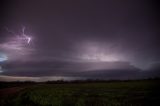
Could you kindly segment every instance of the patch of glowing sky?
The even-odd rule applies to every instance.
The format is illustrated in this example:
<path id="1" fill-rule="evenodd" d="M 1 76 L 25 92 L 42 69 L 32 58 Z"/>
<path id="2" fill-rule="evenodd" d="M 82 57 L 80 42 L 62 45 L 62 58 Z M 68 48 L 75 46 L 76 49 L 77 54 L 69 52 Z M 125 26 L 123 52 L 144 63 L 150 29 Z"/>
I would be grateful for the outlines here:
<path id="1" fill-rule="evenodd" d="M 4 54 L 0 53 L 0 62 L 2 62 L 8 60 L 8 57 Z M 1 69 L 1 68 L 0 67 L 0 69 Z"/>
<path id="2" fill-rule="evenodd" d="M 8 60 L 8 57 L 4 54 L 0 53 L 0 62 L 3 62 Z M 1 65 L 0 67 L 0 73 L 2 73 L 3 72 L 2 67 Z"/>
<path id="3" fill-rule="evenodd" d="M 74 47 L 76 48 L 80 48 L 77 51 L 78 56 L 80 60 L 86 61 L 97 62 L 108 62 L 123 61 L 127 58 L 123 56 L 122 53 L 119 52 L 115 50 L 114 49 L 109 43 L 107 44 L 105 44 L 102 42 L 86 41 L 88 42 L 84 42 L 77 46 L 80 46 L 78 47 Z"/>
<path id="4" fill-rule="evenodd" d="M 88 78 L 83 77 L 85 78 L 81 77 L 72 77 L 58 76 L 51 76 L 37 77 L 26 77 L 14 76 L 10 76 L 0 75 L 0 81 L 34 81 L 38 82 L 47 81 L 53 81 L 64 80 L 68 81 L 75 80 L 85 80 Z"/>
<path id="5" fill-rule="evenodd" d="M 2 71 L 2 67 L 0 65 L 0 73 L 4 72 Z"/>
<path id="6" fill-rule="evenodd" d="M 33 50 L 34 51 L 33 47 L 30 47 L 33 45 L 29 45 L 31 42 L 31 37 L 25 34 L 25 27 L 22 28 L 22 33 L 18 34 L 17 35 L 14 31 L 7 29 L 9 28 L 6 28 L 7 32 L 8 32 L 12 35 L 9 37 L 8 37 L 6 41 L 0 44 L 0 49 L 4 52 L 7 57 L 8 60 L 13 60 L 22 59 L 26 57 L 31 54 L 32 54 Z M 2 58 L 1 56 L 1 60 L 5 59 L 4 55 Z"/>

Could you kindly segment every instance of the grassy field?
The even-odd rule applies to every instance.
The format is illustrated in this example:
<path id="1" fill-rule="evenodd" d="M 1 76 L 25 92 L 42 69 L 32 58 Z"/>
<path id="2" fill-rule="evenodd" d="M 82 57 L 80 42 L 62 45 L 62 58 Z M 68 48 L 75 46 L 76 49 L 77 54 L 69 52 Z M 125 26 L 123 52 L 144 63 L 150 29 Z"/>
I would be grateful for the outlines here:
<path id="1" fill-rule="evenodd" d="M 142 81 L 133 81 L 119 82 L 121 81 L 115 82 L 106 82 L 78 83 L 74 83 L 52 84 L 35 84 L 25 87 L 19 91 L 16 92 L 7 96 L 1 97 L 0 104 L 0 106 L 156 106 L 160 105 L 160 87 L 158 86 L 159 82 L 159 80 L 144 80 Z"/>

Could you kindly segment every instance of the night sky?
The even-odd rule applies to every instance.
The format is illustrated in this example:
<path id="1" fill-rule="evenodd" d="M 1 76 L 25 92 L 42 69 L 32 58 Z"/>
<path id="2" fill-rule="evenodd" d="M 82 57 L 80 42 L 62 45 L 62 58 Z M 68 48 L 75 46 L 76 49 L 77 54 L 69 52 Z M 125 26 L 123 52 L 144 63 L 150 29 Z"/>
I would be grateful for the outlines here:
<path id="1" fill-rule="evenodd" d="M 15 80 L 30 80 L 39 81 L 60 79 L 64 79 L 70 77 L 70 79 L 81 78 L 89 78 L 120 79 L 126 79 L 134 77 L 139 78 L 146 76 L 146 72 L 149 73 L 156 74 L 155 71 L 160 69 L 160 38 L 159 7 L 159 3 L 153 0 L 68 0 L 26 0 L 2 0 L 0 3 L 0 74 L 0 80 L 4 81 Z"/>

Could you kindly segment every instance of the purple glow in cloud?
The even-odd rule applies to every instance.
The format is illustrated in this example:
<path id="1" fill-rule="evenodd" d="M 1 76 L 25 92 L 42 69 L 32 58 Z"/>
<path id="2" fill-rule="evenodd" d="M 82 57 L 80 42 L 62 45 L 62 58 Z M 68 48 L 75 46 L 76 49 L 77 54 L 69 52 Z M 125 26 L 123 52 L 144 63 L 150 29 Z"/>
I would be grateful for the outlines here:
<path id="1" fill-rule="evenodd" d="M 12 34 L 12 36 L 10 37 L 8 37 L 7 41 L 4 42 L 0 44 L 0 48 L 7 56 L 9 60 L 13 60 L 15 59 L 17 60 L 19 58 L 23 59 L 24 58 L 30 54 L 34 51 L 33 47 L 30 46 L 32 45 L 28 45 L 31 43 L 31 37 L 25 34 L 25 27 L 23 27 L 22 30 L 22 34 L 17 34 L 13 31 L 12 31 L 7 28 L 6 29 L 8 32 Z"/>
<path id="2" fill-rule="evenodd" d="M 109 62 L 124 61 L 128 58 L 127 57 L 125 54 L 125 56 L 120 52 L 117 50 L 114 49 L 116 48 L 113 48 L 112 44 L 108 43 L 109 44 L 106 44 L 103 42 L 98 43 L 93 41 L 86 41 L 88 42 L 83 42 L 77 46 L 75 46 L 76 51 L 77 49 L 77 54 L 80 54 L 78 55 L 79 59 L 81 59 L 83 61 L 98 62 Z"/>

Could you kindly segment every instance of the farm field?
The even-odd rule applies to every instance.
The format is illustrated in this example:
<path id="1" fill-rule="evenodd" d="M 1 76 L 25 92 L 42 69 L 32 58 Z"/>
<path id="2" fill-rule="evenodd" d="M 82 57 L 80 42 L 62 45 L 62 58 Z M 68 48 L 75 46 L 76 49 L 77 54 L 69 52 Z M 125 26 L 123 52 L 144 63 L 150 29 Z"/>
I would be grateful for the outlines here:
<path id="1" fill-rule="evenodd" d="M 159 80 L 144 80 L 142 81 L 126 81 L 104 82 L 94 82 L 88 83 L 90 82 L 76 83 L 72 83 L 50 84 L 43 83 L 37 84 L 33 84 L 29 86 L 25 87 L 23 86 L 17 87 L 13 87 L 1 88 L 0 91 L 2 94 L 3 91 L 3 96 L 1 95 L 0 98 L 0 106 L 156 106 L 160 105 L 160 87 L 158 86 L 159 82 Z M 12 93 L 7 93 L 10 91 Z M 12 92 L 9 90 L 12 89 Z"/>

